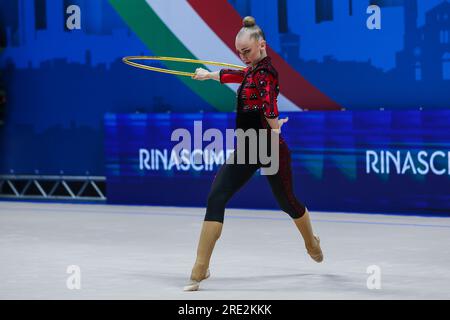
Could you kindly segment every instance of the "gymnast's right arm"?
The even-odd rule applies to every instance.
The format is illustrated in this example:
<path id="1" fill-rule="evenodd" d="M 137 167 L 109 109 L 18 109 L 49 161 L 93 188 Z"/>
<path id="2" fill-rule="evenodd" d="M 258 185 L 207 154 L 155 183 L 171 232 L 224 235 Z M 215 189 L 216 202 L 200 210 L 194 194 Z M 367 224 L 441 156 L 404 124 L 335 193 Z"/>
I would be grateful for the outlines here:
<path id="1" fill-rule="evenodd" d="M 195 74 L 191 77 L 196 80 L 205 80 L 212 79 L 218 81 L 223 84 L 226 83 L 242 83 L 245 74 L 243 70 L 229 69 L 221 69 L 220 71 L 210 72 L 202 68 L 197 68 Z"/>
<path id="2" fill-rule="evenodd" d="M 220 78 L 219 71 L 213 72 L 211 72 L 205 69 L 201 68 L 197 68 L 194 75 L 193 74 L 192 79 L 198 80 L 202 81 L 212 79 L 218 81 L 220 81 Z"/>

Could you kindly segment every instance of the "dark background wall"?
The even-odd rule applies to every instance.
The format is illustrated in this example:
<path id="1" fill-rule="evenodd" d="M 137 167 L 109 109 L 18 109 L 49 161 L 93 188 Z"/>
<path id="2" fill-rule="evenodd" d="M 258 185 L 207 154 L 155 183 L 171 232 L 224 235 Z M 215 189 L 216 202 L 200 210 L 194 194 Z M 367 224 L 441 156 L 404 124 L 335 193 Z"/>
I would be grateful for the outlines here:
<path id="1" fill-rule="evenodd" d="M 180 112 L 216 112 L 215 108 L 189 89 L 178 78 L 149 72 L 137 73 L 119 60 L 126 55 L 154 55 L 151 51 L 123 20 L 107 0 L 47 0 L 0 0 L 0 42 L 3 48 L 0 57 L 0 84 L 5 92 L 7 101 L 3 115 L 4 124 L 0 128 L 0 173 L 87 174 L 104 175 L 103 134 L 103 115 L 107 112 L 131 113 Z M 283 0 L 228 0 L 241 16 L 252 14 L 264 29 L 271 47 L 278 53 L 296 70 L 322 91 L 349 110 L 373 109 L 414 110 L 447 109 L 450 101 L 450 45 L 448 35 L 450 28 L 450 2 L 441 0 L 426 0 L 354 1 L 311 0 L 305 1 Z M 78 4 L 82 11 L 82 30 L 69 31 L 65 26 L 65 8 L 70 4 Z M 382 8 L 382 30 L 370 30 L 366 28 L 367 6 L 375 3 Z"/>

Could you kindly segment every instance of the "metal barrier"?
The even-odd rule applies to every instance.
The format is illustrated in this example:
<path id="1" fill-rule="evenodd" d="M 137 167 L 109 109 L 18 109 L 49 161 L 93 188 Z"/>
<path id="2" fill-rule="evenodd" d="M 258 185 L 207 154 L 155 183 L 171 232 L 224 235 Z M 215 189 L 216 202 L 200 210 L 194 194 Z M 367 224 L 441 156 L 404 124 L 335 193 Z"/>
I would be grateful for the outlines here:
<path id="1" fill-rule="evenodd" d="M 47 199 L 70 200 L 78 200 L 101 201 L 106 200 L 105 194 L 106 184 L 106 178 L 99 176 L 53 176 L 31 175 L 0 175 L 0 198 L 31 199 Z"/>

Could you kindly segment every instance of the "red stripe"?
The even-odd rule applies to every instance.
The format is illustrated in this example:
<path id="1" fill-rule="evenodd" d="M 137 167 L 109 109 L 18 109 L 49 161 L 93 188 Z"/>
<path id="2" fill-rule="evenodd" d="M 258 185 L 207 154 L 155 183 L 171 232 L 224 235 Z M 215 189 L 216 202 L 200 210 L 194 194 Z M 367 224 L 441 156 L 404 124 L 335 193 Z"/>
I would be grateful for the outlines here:
<path id="1" fill-rule="evenodd" d="M 272 59 L 273 64 L 280 74 L 280 82 L 284 78 L 280 89 L 285 96 L 297 105 L 308 110 L 341 110 L 342 108 L 339 104 L 331 99 L 309 82 L 300 74 L 287 63 L 284 59 L 267 45 L 267 53 Z M 216 0 L 212 1 L 198 0 L 187 0 L 188 2 L 197 13 L 233 52 L 235 52 L 235 38 L 242 25 L 242 19 L 238 13 L 227 0 Z"/>

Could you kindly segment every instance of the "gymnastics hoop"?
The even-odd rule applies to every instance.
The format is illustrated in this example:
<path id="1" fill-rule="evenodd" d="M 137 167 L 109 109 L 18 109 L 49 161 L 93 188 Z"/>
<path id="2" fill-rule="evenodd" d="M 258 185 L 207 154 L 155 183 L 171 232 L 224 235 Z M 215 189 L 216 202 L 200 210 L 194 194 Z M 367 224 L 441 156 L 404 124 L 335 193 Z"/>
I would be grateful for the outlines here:
<path id="1" fill-rule="evenodd" d="M 195 75 L 195 73 L 173 70 L 161 68 L 153 67 L 131 61 L 134 60 L 147 60 L 170 61 L 174 61 L 179 62 L 199 64 L 219 66 L 228 67 L 238 69 L 245 69 L 245 67 L 237 65 L 219 62 L 199 60 L 183 58 L 172 57 L 152 56 L 128 56 L 121 59 L 124 63 L 134 67 L 143 69 L 153 71 L 171 74 L 191 77 Z"/>

